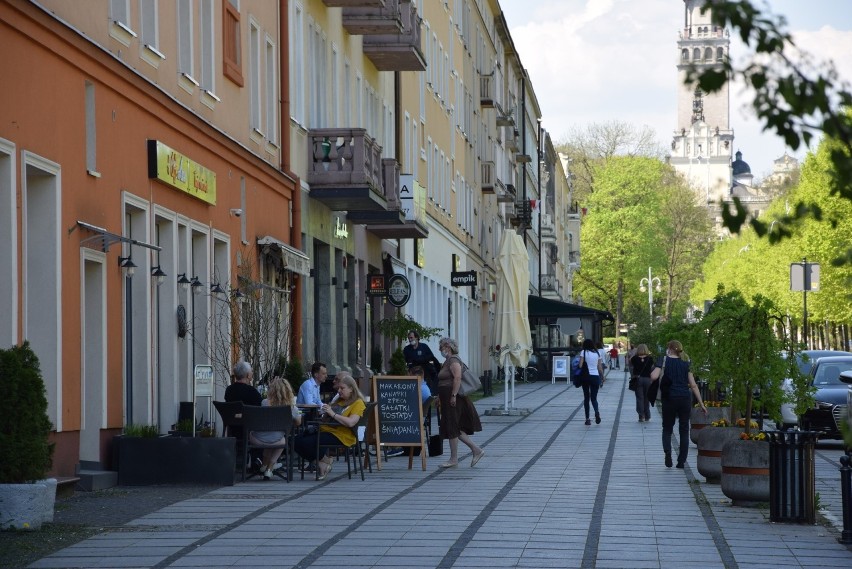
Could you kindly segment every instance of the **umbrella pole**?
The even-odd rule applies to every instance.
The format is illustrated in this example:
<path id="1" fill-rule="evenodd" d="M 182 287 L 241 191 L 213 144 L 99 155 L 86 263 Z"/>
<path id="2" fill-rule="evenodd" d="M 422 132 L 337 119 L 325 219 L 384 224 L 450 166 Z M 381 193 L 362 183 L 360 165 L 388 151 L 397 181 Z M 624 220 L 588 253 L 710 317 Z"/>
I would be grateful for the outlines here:
<path id="1" fill-rule="evenodd" d="M 509 381 L 508 368 L 509 358 L 507 353 L 504 357 L 503 365 L 504 379 L 504 409 L 508 414 L 509 406 Z"/>

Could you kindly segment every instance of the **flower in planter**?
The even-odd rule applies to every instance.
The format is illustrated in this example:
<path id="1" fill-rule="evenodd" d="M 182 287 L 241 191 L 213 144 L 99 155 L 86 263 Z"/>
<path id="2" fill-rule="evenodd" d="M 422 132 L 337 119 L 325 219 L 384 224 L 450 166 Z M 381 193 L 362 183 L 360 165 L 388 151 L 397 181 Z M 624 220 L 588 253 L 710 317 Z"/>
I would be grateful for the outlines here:
<path id="1" fill-rule="evenodd" d="M 766 436 L 764 432 L 760 432 L 750 433 L 742 432 L 739 438 L 742 440 L 763 441 L 766 440 Z"/>
<path id="2" fill-rule="evenodd" d="M 711 426 L 718 427 L 730 427 L 731 425 L 730 421 L 724 418 L 718 420 L 711 423 Z"/>
<path id="3" fill-rule="evenodd" d="M 729 402 L 723 400 L 721 401 L 705 401 L 705 407 L 709 408 L 712 407 L 718 408 L 730 406 Z M 698 408 L 699 406 L 695 403 L 694 407 Z"/>
<path id="4" fill-rule="evenodd" d="M 745 428 L 746 426 L 746 420 L 743 418 L 741 418 L 736 421 L 736 426 L 739 427 Z M 758 428 L 758 424 L 756 421 L 752 420 L 750 422 L 750 429 L 754 429 Z"/>

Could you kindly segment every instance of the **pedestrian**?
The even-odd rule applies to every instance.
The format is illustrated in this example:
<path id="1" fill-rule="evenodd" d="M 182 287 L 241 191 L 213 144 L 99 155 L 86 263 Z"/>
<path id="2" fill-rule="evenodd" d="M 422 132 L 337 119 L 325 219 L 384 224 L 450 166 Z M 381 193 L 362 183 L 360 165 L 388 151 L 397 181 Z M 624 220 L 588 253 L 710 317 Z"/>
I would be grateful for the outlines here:
<path id="1" fill-rule="evenodd" d="M 601 362 L 605 362 L 604 363 L 605 368 L 608 365 L 607 362 L 608 353 L 603 344 L 600 340 L 596 344 L 597 351 L 601 359 Z"/>
<path id="2" fill-rule="evenodd" d="M 618 357 L 619 355 L 619 351 L 617 347 L 616 347 L 614 343 L 609 352 L 610 357 L 609 366 L 609 370 L 613 369 L 613 362 L 615 365 L 615 369 L 619 369 L 619 361 Z"/>
<path id="3" fill-rule="evenodd" d="M 676 464 L 677 468 L 684 468 L 687 457 L 690 440 L 689 435 L 690 426 L 689 422 L 692 405 L 690 391 L 694 394 L 700 407 L 706 415 L 707 411 L 691 370 L 688 356 L 683 350 L 682 344 L 676 340 L 668 342 L 663 367 L 654 369 L 651 374 L 652 381 L 660 380 L 659 388 L 662 404 L 662 440 L 666 467 L 672 467 L 671 443 L 675 419 L 678 421 L 680 446 Z"/>
<path id="4" fill-rule="evenodd" d="M 636 347 L 635 354 L 630 360 L 630 364 L 632 376 L 636 378 L 636 387 L 635 391 L 636 403 L 636 410 L 639 418 L 639 422 L 646 422 L 651 420 L 651 406 L 648 397 L 648 389 L 652 383 L 651 374 L 655 367 L 654 361 L 649 352 L 646 344 L 640 344 Z"/>
<path id="5" fill-rule="evenodd" d="M 458 355 L 458 345 L 455 339 L 444 337 L 439 342 L 439 349 L 445 360 L 438 374 L 438 390 L 441 407 L 441 418 L 439 429 L 441 437 L 449 440 L 450 452 L 450 457 L 448 461 L 441 465 L 441 468 L 450 468 L 458 466 L 458 441 L 461 440 L 472 452 L 471 468 L 484 456 L 484 450 L 474 443 L 469 436 L 482 430 L 480 419 L 475 407 L 468 397 L 460 393 L 462 370 L 462 362 Z"/>
<path id="6" fill-rule="evenodd" d="M 420 342 L 420 337 L 418 331 L 412 330 L 408 332 L 408 338 L 409 344 L 403 348 L 403 353 L 409 373 L 412 373 L 412 369 L 416 366 L 422 367 L 424 373 L 423 376 L 427 384 L 431 391 L 437 391 L 437 385 L 436 378 L 438 369 L 437 359 L 428 345 L 424 343 Z"/>
<path id="7" fill-rule="evenodd" d="M 585 425 L 591 425 L 590 414 L 590 401 L 595 413 L 595 420 L 596 424 L 600 424 L 601 420 L 597 397 L 598 391 L 604 381 L 604 370 L 603 361 L 600 357 L 594 343 L 591 339 L 585 339 L 583 343 L 583 347 L 580 353 L 580 369 L 584 369 L 584 365 L 587 366 L 588 374 L 584 372 L 580 382 L 583 392 L 584 397 Z"/>

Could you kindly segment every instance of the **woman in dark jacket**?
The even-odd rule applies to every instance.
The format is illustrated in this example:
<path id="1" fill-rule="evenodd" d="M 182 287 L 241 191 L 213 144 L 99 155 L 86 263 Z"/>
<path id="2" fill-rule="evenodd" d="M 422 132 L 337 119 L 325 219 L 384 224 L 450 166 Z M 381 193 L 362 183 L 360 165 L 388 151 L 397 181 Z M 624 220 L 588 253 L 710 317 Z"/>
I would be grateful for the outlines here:
<path id="1" fill-rule="evenodd" d="M 651 374 L 652 381 L 661 380 L 660 389 L 662 404 L 662 440 L 666 467 L 672 467 L 671 442 L 675 419 L 678 419 L 680 445 L 677 463 L 677 468 L 684 468 L 690 442 L 689 433 L 690 426 L 689 421 L 692 404 L 690 391 L 694 394 L 699 405 L 706 415 L 707 411 L 702 400 L 700 392 L 692 374 L 688 357 L 683 351 L 682 345 L 679 341 L 673 340 L 668 343 L 663 369 L 655 368 Z M 670 387 L 665 388 L 661 375 L 670 380 Z"/>
<path id="2" fill-rule="evenodd" d="M 639 422 L 646 422 L 651 420 L 651 406 L 648 397 L 648 389 L 652 383 L 651 374 L 655 367 L 654 362 L 645 344 L 641 344 L 637 346 L 635 355 L 629 361 L 630 366 L 633 376 L 637 378 L 635 391 L 636 403 L 636 408 Z"/>

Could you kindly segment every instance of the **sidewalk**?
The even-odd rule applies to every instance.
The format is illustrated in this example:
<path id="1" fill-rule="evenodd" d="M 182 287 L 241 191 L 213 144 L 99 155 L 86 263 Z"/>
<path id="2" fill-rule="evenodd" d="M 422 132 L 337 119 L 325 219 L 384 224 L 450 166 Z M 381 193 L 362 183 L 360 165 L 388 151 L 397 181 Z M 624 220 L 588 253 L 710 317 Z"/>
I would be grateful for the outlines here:
<path id="1" fill-rule="evenodd" d="M 664 467 L 658 414 L 650 423 L 637 423 L 633 397 L 622 371 L 613 369 L 600 395 L 602 424 L 584 426 L 581 390 L 547 381 L 516 385 L 515 405 L 533 411 L 527 416 L 486 416 L 483 411 L 503 404 L 503 392 L 478 402 L 484 429 L 475 438 L 488 453 L 473 469 L 465 446 L 459 467 L 445 470 L 437 467 L 447 456 L 429 459 L 427 470 L 407 470 L 407 458 L 394 458 L 362 481 L 336 469 L 328 481 L 246 482 L 178 502 L 43 558 L 30 567 L 487 567 L 738 568 L 819 568 L 852 566 L 852 550 L 838 543 L 834 527 L 769 524 L 767 510 L 733 508 L 718 487 L 697 481 L 694 446 L 685 470 Z M 835 502 L 820 489 L 822 503 Z"/>

